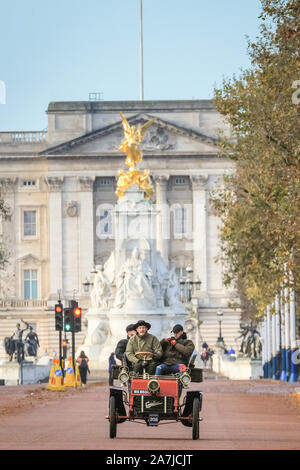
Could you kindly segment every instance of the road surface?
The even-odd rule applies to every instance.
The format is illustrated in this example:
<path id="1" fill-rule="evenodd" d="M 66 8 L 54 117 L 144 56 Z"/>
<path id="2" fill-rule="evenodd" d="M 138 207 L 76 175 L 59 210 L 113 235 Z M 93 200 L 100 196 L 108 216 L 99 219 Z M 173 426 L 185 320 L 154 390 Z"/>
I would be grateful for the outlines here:
<path id="1" fill-rule="evenodd" d="M 45 385 L 19 386 L 0 386 L 0 449 L 39 449 L 44 450 L 48 449 L 129 450 L 206 450 L 300 449 L 300 407 L 294 392 L 297 385 L 265 380 L 255 381 L 206 380 L 200 384 L 191 384 L 193 388 L 202 390 L 204 394 L 202 415 L 204 419 L 200 424 L 200 441 L 191 440 L 192 430 L 179 423 L 163 424 L 155 428 L 132 422 L 126 422 L 119 425 L 116 439 L 109 439 L 108 434 L 109 425 L 105 417 L 108 413 L 108 386 L 103 383 L 91 383 L 84 389 L 69 389 L 65 392 L 53 392 L 45 390 Z"/>

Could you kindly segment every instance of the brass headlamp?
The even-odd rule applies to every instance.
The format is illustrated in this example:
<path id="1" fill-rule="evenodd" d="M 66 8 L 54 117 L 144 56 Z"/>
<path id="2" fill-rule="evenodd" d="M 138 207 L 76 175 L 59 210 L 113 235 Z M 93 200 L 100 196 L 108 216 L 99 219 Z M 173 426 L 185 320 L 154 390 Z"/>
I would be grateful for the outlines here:
<path id="1" fill-rule="evenodd" d="M 157 379 L 151 379 L 148 383 L 148 391 L 152 394 L 157 394 L 160 389 L 160 385 Z"/>
<path id="2" fill-rule="evenodd" d="M 180 379 L 179 379 L 184 388 L 188 387 L 188 385 L 189 385 L 191 381 L 191 377 L 188 372 L 184 372 L 180 377 Z"/>
<path id="3" fill-rule="evenodd" d="M 128 383 L 129 377 L 127 370 L 124 368 L 122 368 L 120 373 L 118 377 L 118 380 L 123 384 L 121 385 L 126 385 L 127 381 Z"/>

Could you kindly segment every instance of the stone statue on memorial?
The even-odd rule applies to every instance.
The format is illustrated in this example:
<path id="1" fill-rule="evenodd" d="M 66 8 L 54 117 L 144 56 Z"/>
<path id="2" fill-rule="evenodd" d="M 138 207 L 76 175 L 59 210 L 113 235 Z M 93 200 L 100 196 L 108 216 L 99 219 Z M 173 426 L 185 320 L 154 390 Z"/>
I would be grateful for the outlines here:
<path id="1" fill-rule="evenodd" d="M 127 259 L 121 268 L 117 276 L 116 283 L 116 291 L 117 291 L 115 303 L 115 308 L 122 308 L 128 299 L 143 299 L 153 304 L 155 301 L 155 295 L 152 286 L 152 271 L 146 260 L 141 260 L 139 251 L 137 247 L 135 247 L 132 252 L 131 257 Z"/>
<path id="2" fill-rule="evenodd" d="M 21 318 L 21 322 L 27 326 L 22 329 L 20 323 L 17 322 L 16 329 L 11 336 L 4 339 L 4 344 L 6 352 L 9 356 L 9 361 L 12 361 L 15 353 L 15 359 L 20 363 L 24 360 L 25 354 L 28 355 L 37 356 L 37 349 L 39 345 L 38 335 L 34 332 L 32 327 Z M 28 329 L 30 330 L 25 339 L 25 342 L 23 339 L 23 333 Z"/>
<path id="3" fill-rule="evenodd" d="M 96 266 L 97 274 L 95 275 L 93 288 L 91 292 L 91 304 L 93 308 L 102 308 L 107 309 L 108 307 L 109 300 L 111 293 L 111 286 L 109 280 L 104 272 L 103 266 L 99 265 L 100 266 Z"/>
<path id="4" fill-rule="evenodd" d="M 29 332 L 26 336 L 25 341 L 25 349 L 26 355 L 31 356 L 37 357 L 37 353 L 39 345 L 39 341 L 37 333 L 33 331 L 33 327 L 29 325 Z"/>
<path id="5" fill-rule="evenodd" d="M 122 266 L 118 274 L 117 273 L 116 284 L 116 296 L 115 300 L 114 307 L 117 308 L 121 309 L 125 303 L 125 287 L 124 283 L 125 279 L 125 270 Z"/>
<path id="6" fill-rule="evenodd" d="M 256 328 L 251 325 L 240 324 L 240 336 L 236 339 L 238 340 L 242 338 L 241 344 L 239 352 L 243 355 L 252 358 L 258 358 L 260 355 L 262 350 L 262 346 L 260 338 L 260 334 Z"/>
<path id="7" fill-rule="evenodd" d="M 178 277 L 176 273 L 176 268 L 173 264 L 170 270 L 168 283 L 166 295 L 167 298 L 167 302 L 169 306 L 174 308 L 177 306 L 182 306 L 180 289 Z"/>
<path id="8" fill-rule="evenodd" d="M 136 273 L 135 286 L 140 298 L 146 299 L 149 303 L 154 305 L 155 301 L 155 296 L 154 292 L 152 288 L 152 272 L 150 267 L 145 260 L 140 260 L 136 266 Z"/>
<path id="9" fill-rule="evenodd" d="M 168 304 L 167 303 L 167 291 L 169 280 L 169 271 L 167 263 L 164 261 L 160 253 L 161 252 L 157 252 L 156 257 L 156 273 L 158 284 L 159 291 L 161 296 L 164 301 L 164 305 Z"/>

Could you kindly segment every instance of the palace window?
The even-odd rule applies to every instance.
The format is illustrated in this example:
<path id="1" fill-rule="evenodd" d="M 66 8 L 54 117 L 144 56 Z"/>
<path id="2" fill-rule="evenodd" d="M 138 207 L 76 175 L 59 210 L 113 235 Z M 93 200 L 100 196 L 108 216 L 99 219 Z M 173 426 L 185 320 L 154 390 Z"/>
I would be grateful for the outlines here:
<path id="1" fill-rule="evenodd" d="M 100 185 L 103 186 L 112 186 L 113 182 L 113 179 L 111 178 L 100 178 Z"/>
<path id="2" fill-rule="evenodd" d="M 100 213 L 99 231 L 100 235 L 111 235 L 112 233 L 112 219 L 111 212 L 108 210 L 101 210 Z"/>
<path id="3" fill-rule="evenodd" d="M 175 177 L 175 185 L 186 185 L 187 183 L 187 178 L 183 176 L 179 177 Z"/>
<path id="4" fill-rule="evenodd" d="M 23 180 L 23 186 L 26 187 L 24 186 L 29 187 L 35 187 L 36 185 L 36 181 L 34 180 Z"/>
<path id="5" fill-rule="evenodd" d="M 183 235 L 187 233 L 187 209 L 185 208 L 176 208 L 174 212 L 174 235 Z"/>
<path id="6" fill-rule="evenodd" d="M 34 210 L 25 210 L 24 213 L 24 235 L 25 237 L 36 236 L 36 211 Z"/>
<path id="7" fill-rule="evenodd" d="M 33 270 L 29 269 L 25 269 L 24 272 L 24 299 L 26 300 L 33 299 L 37 299 L 38 297 L 38 281 L 37 274 L 38 276 L 37 270 L 33 269 Z"/>

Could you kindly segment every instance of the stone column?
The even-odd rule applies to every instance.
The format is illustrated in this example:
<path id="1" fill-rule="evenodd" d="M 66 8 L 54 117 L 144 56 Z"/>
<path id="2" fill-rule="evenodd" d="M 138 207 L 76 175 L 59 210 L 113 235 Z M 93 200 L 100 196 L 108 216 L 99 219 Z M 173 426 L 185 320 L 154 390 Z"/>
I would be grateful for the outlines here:
<path id="1" fill-rule="evenodd" d="M 279 299 L 277 295 L 275 298 L 275 314 L 272 315 L 271 324 L 272 322 L 272 379 L 277 379 L 278 373 L 278 356 L 280 345 L 280 330 L 279 307 Z"/>
<path id="2" fill-rule="evenodd" d="M 287 377 L 286 353 L 286 339 L 285 334 L 286 330 L 285 325 L 285 311 L 284 296 L 284 292 L 283 290 L 281 291 L 280 302 L 281 326 L 281 369 L 280 380 L 282 381 L 286 381 Z"/>
<path id="3" fill-rule="evenodd" d="M 49 189 L 49 246 L 50 268 L 50 291 L 49 300 L 57 300 L 57 292 L 59 288 L 63 294 L 64 290 L 62 270 L 63 270 L 63 257 L 62 234 L 62 187 L 64 179 L 63 177 L 46 177 L 46 181 Z"/>
<path id="4" fill-rule="evenodd" d="M 266 338 L 267 342 L 266 347 L 266 378 L 271 378 L 271 367 L 272 347 L 272 337 L 271 320 L 270 305 L 268 305 L 266 311 Z"/>
<path id="5" fill-rule="evenodd" d="M 285 286 L 284 291 L 284 302 L 285 322 L 285 345 L 286 351 L 285 349 L 286 357 L 286 367 L 287 379 L 290 374 L 289 352 L 291 344 L 290 341 L 290 314 L 289 307 L 290 309 L 289 294 L 289 288 Z"/>
<path id="6" fill-rule="evenodd" d="M 170 234 L 170 214 L 169 207 L 167 199 L 167 187 L 169 176 L 155 176 L 154 179 L 156 186 L 156 208 L 158 212 L 157 223 L 157 241 L 156 246 L 162 257 L 169 266 L 169 256 Z"/>
<path id="7" fill-rule="evenodd" d="M 94 225 L 93 202 L 93 185 L 96 177 L 78 177 L 78 180 L 80 192 L 80 241 L 79 254 L 80 252 L 79 261 L 79 280 L 80 284 L 79 288 L 79 292 L 83 292 L 83 288 L 82 284 L 89 275 L 91 269 L 94 263 Z"/>
<path id="8" fill-rule="evenodd" d="M 262 358 L 263 374 L 264 378 L 267 378 L 268 371 L 267 370 L 267 366 L 268 356 L 267 352 L 268 348 L 267 326 L 267 323 L 266 316 L 264 316 L 261 326 L 261 332 L 262 352 Z"/>
<path id="9" fill-rule="evenodd" d="M 295 296 L 295 292 L 293 286 L 290 289 L 290 295 L 289 299 L 290 307 L 290 337 L 291 355 L 290 374 L 289 378 L 289 382 L 298 382 L 298 373 L 296 365 L 298 364 L 297 357 L 297 352 L 295 356 L 295 352 L 297 351 L 296 330 L 296 315 Z"/>
<path id="10" fill-rule="evenodd" d="M 194 268 L 194 277 L 195 279 L 199 278 L 201 282 L 201 291 L 204 296 L 207 296 L 208 285 L 207 282 L 208 277 L 207 272 L 207 222 L 206 203 L 207 205 L 206 186 L 208 179 L 208 175 L 199 175 L 195 176 L 191 176 L 192 187 L 193 191 L 193 246 Z"/>
<path id="11" fill-rule="evenodd" d="M 280 351 L 281 339 L 281 334 L 280 327 L 281 329 L 280 320 L 280 296 L 278 295 L 276 295 L 275 300 L 275 321 L 276 327 L 275 325 L 276 331 L 276 335 L 275 333 L 276 341 L 276 353 L 277 355 Z"/>

